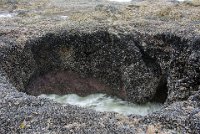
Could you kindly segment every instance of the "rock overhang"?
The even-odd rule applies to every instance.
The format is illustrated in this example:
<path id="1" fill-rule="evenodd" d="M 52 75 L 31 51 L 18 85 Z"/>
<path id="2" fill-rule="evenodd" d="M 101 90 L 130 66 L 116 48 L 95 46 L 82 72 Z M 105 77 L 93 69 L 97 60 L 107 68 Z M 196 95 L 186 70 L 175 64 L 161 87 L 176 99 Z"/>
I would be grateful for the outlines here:
<path id="1" fill-rule="evenodd" d="M 45 91 L 45 93 L 54 93 L 52 87 L 45 90 L 44 87 L 48 85 L 44 83 L 44 79 L 47 78 L 47 83 L 54 87 L 60 85 L 64 86 L 56 93 L 68 93 L 72 93 L 73 90 L 81 90 L 81 86 L 77 89 L 78 87 L 71 85 L 67 85 L 65 84 L 73 82 L 84 83 L 84 78 L 86 83 L 84 91 L 82 89 L 84 95 L 91 92 L 106 92 L 111 95 L 115 95 L 123 99 L 133 102 L 140 103 L 144 103 L 148 101 L 152 101 L 156 96 L 156 92 L 160 90 L 159 87 L 163 85 L 167 89 L 167 83 L 165 70 L 162 70 L 156 58 L 148 54 L 149 50 L 146 53 L 143 47 L 147 48 L 152 45 L 142 39 L 140 34 L 125 34 L 121 33 L 117 35 L 107 31 L 99 30 L 100 31 L 89 32 L 89 33 L 78 31 L 76 33 L 62 32 L 45 34 L 45 36 L 27 41 L 26 45 L 19 51 L 14 49 L 13 53 L 18 52 L 18 56 L 11 66 L 15 66 L 15 62 L 19 62 L 18 67 L 19 70 L 14 70 L 13 75 L 17 74 L 15 77 L 8 74 L 20 91 L 23 91 L 31 94 L 40 95 L 37 93 L 43 93 L 42 91 L 37 91 L 37 87 L 39 87 Z M 161 102 L 165 102 L 168 90 L 162 90 L 165 95 Z M 63 83 L 59 83 L 57 79 L 51 81 L 50 78 L 54 77 L 54 74 Z M 62 72 L 66 74 L 66 78 L 65 79 L 63 74 L 61 77 Z M 72 76 L 71 80 L 67 79 L 71 74 Z M 38 81 L 36 86 L 32 81 Z M 169 60 L 169 55 L 167 59 L 165 55 L 165 60 Z M 51 85 L 50 82 L 55 83 L 55 85 Z M 99 90 L 98 86 L 104 88 Z M 36 79 L 42 77 L 39 81 Z M 161 48 L 160 51 L 164 51 Z"/>
<path id="2" fill-rule="evenodd" d="M 146 75 L 147 82 L 154 75 L 158 76 L 155 71 L 161 70 L 159 74 L 162 74 L 159 80 L 159 89 L 163 89 L 168 94 L 165 108 L 158 112 L 149 116 L 146 116 L 144 120 L 139 120 L 143 127 L 139 126 L 145 131 L 149 128 L 152 129 L 152 126 L 146 128 L 147 124 L 161 123 L 163 128 L 173 128 L 178 131 L 192 133 L 199 133 L 199 127 L 198 101 L 199 91 L 199 63 L 198 59 L 199 55 L 198 40 L 199 36 L 198 21 L 191 21 L 182 23 L 181 18 L 177 18 L 181 21 L 172 21 L 173 18 L 178 16 L 172 16 L 175 10 L 172 8 L 167 8 L 173 13 L 166 16 L 160 16 L 161 20 L 154 18 L 158 16 L 145 16 L 141 19 L 140 17 L 133 20 L 128 20 L 128 23 L 123 21 L 115 21 L 108 25 L 108 33 L 113 33 L 119 37 L 118 34 L 125 35 L 131 31 L 135 31 L 130 34 L 134 37 L 133 41 L 140 45 L 134 47 L 141 53 L 141 57 L 147 60 L 143 63 L 138 65 L 132 65 L 125 70 L 132 75 L 128 75 L 122 80 L 127 81 L 131 79 L 135 81 L 133 76 L 141 76 L 141 70 L 140 66 L 151 68 L 144 71 L 152 72 Z M 2 26 L 1 33 L 1 38 L 3 43 L 1 46 L 1 66 L 6 73 L 2 73 L 10 79 L 3 82 L 5 88 L 1 88 L 3 101 L 1 101 L 3 107 L 1 116 L 3 119 L 2 127 L 10 131 L 10 126 L 5 124 L 5 122 L 15 125 L 16 121 L 12 119 L 19 119 L 17 127 L 20 131 L 28 131 L 28 129 L 24 130 L 20 130 L 18 126 L 25 121 L 29 120 L 28 113 L 24 120 L 24 115 L 15 112 L 19 110 L 23 113 L 27 113 L 27 109 L 30 111 L 38 109 L 44 111 L 44 115 L 52 116 L 56 115 L 58 119 L 54 118 L 53 120 L 54 124 L 57 124 L 57 128 L 61 128 L 67 132 L 73 128 L 71 127 L 80 127 L 87 132 L 92 132 L 84 127 L 84 124 L 77 124 L 78 121 L 73 118 L 80 114 L 72 114 L 83 111 L 85 112 L 84 116 L 87 118 L 94 130 L 97 130 L 95 124 L 98 119 L 94 116 L 93 124 L 88 119 L 91 111 L 85 111 L 82 109 L 74 108 L 69 106 L 64 108 L 59 106 L 59 104 L 52 104 L 52 102 L 41 100 L 14 90 L 15 87 L 19 90 L 24 91 L 24 86 L 29 84 L 29 79 L 35 72 L 33 71 L 37 64 L 34 59 L 34 58 L 31 48 L 24 48 L 25 44 L 23 41 L 25 35 L 25 40 L 29 40 L 29 35 L 36 37 L 43 34 L 43 38 L 48 35 L 41 33 L 45 31 L 51 35 L 65 35 L 61 32 L 56 33 L 55 31 L 56 24 L 60 25 L 62 23 L 52 20 L 41 19 L 35 26 L 34 16 L 32 20 L 24 18 L 27 21 L 19 22 L 19 24 L 24 26 L 24 28 L 19 27 L 14 23 L 8 19 L 1 22 Z M 102 26 L 98 29 L 104 29 L 106 24 L 99 21 L 84 22 L 80 19 L 78 23 L 74 21 L 70 24 L 67 23 L 70 33 L 74 33 L 78 35 L 83 32 L 89 33 L 93 33 L 100 30 L 91 30 L 91 27 L 96 28 L 97 23 Z M 132 131 L 141 132 L 136 130 L 131 126 L 130 130 L 122 125 L 116 129 L 111 122 L 117 118 L 112 114 L 108 116 L 112 120 L 103 120 L 100 125 L 102 132 L 109 130 L 121 132 L 134 132 Z M 140 9 L 138 5 L 129 5 L 127 9 L 137 13 L 137 9 Z M 59 120 L 63 120 L 62 124 L 70 124 L 68 118 L 70 118 L 75 123 L 70 126 L 58 125 Z M 16 102 L 19 100 L 14 98 L 20 98 L 23 105 L 18 106 Z M 165 5 L 158 13 L 157 15 L 161 15 L 164 13 Z M 131 84 L 127 82 L 127 91 L 131 91 Z M 62 57 L 69 57 L 69 54 L 64 54 L 61 57 L 62 61 L 67 60 Z M 128 118 L 132 124 L 138 118 Z M 103 127 L 103 125 L 112 126 L 115 130 Z M 46 121 L 49 121 L 42 115 L 37 116 Z M 184 11 L 184 5 L 177 5 L 176 9 L 183 7 Z M 198 7 L 190 8 L 196 13 Z M 79 16 L 87 16 L 88 12 L 85 14 L 76 14 Z M 62 53 L 70 51 L 72 49 L 65 49 Z M 136 67 L 137 71 L 131 70 L 133 66 Z M 4 114 L 13 118 L 5 118 Z M 79 116 L 78 120 L 82 120 L 84 118 Z M 5 84 L 10 81 L 9 87 Z M 32 104 L 37 105 L 36 107 L 32 108 Z M 190 14 L 190 16 L 195 18 L 194 14 Z M 44 125 L 41 122 L 37 122 L 37 124 Z M 96 113 L 92 111 L 92 115 L 96 115 Z M 77 25 L 80 29 L 76 31 Z M 48 107 L 41 107 L 45 104 Z M 43 129 L 36 129 L 41 132 Z M 68 116 L 69 112 L 72 116 L 68 117 Z M 150 85 L 148 88 L 156 85 Z M 46 128 L 45 131 L 51 131 Z M 188 20 L 188 16 L 186 15 L 186 19 Z M 139 87 L 136 91 L 140 91 Z M 138 126 L 137 122 L 134 126 Z M 19 118 L 15 115 L 20 115 Z M 52 131 L 52 126 L 49 127 Z M 149 18 L 147 21 L 145 17 Z M 51 29 L 54 24 L 55 27 Z M 109 19 L 113 20 L 110 16 Z M 12 87 L 11 83 L 15 86 Z M 31 21 L 31 27 L 29 24 Z M 21 63 L 21 61 L 26 61 Z M 147 85 L 147 83 L 142 84 Z M 150 94 L 155 94 L 151 92 Z"/>

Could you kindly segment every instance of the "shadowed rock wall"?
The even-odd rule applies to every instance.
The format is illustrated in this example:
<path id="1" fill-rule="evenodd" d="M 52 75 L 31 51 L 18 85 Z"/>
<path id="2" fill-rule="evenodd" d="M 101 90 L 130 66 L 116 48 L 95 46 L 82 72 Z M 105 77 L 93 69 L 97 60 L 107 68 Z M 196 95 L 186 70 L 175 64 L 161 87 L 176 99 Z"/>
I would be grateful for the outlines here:
<path id="1" fill-rule="evenodd" d="M 67 83 L 72 83 L 81 84 L 80 88 L 85 86 L 83 95 L 89 94 L 92 92 L 106 92 L 132 102 L 143 103 L 149 101 L 159 101 L 164 102 L 166 98 L 169 103 L 174 101 L 187 99 L 198 86 L 198 80 L 196 77 L 198 74 L 198 68 L 195 73 L 193 69 L 196 65 L 195 59 L 198 59 L 198 49 L 194 50 L 195 45 L 198 41 L 191 42 L 169 34 L 165 34 L 153 36 L 147 35 L 142 35 L 136 32 L 131 33 L 127 35 L 111 33 L 107 31 L 98 31 L 90 33 L 78 32 L 79 31 L 70 33 L 65 31 L 58 33 L 50 33 L 37 39 L 30 40 L 24 48 L 8 48 L 4 51 L 10 54 L 2 59 L 8 63 L 2 64 L 13 82 L 19 90 L 33 94 L 44 93 L 60 93 L 60 94 L 82 91 L 78 87 L 66 86 Z M 63 78 L 68 76 L 64 75 L 58 78 L 62 81 L 67 81 L 63 87 L 63 90 L 54 79 L 55 85 L 51 86 L 51 92 L 46 86 L 53 82 L 46 76 L 52 77 L 62 72 L 67 74 L 68 70 L 78 76 L 71 79 Z M 184 84 L 184 80 L 181 79 L 183 76 L 186 80 L 186 74 L 191 77 L 192 82 Z M 49 82 L 39 83 L 33 87 L 35 81 L 40 81 L 39 78 L 45 79 Z M 46 90 L 38 92 L 39 87 Z M 16 57 L 16 60 L 10 60 L 10 57 Z M 59 92 L 52 90 L 53 88 L 58 89 L 59 87 Z M 105 87 L 105 89 L 100 89 L 101 87 Z M 70 87 L 74 90 L 69 90 Z"/>
<path id="2" fill-rule="evenodd" d="M 161 70 L 158 64 L 155 64 L 156 60 L 149 57 L 142 52 L 138 46 L 141 43 L 135 39 L 134 35 L 123 35 L 117 36 L 104 31 L 100 31 L 90 34 L 86 33 L 82 33 L 70 34 L 65 33 L 61 35 L 56 35 L 50 34 L 31 43 L 31 50 L 38 69 L 35 73 L 32 79 L 54 70 L 69 70 L 78 74 L 82 77 L 82 79 L 92 78 L 100 82 L 105 84 L 109 89 L 108 93 L 133 102 L 143 103 L 150 100 L 154 97 L 155 93 L 160 81 L 161 75 Z M 65 93 L 69 93 L 69 90 L 65 90 Z M 93 90 L 88 88 L 88 94 L 90 93 L 89 90 Z M 31 90 L 28 88 L 27 92 Z M 69 81 L 65 83 L 71 83 Z"/>

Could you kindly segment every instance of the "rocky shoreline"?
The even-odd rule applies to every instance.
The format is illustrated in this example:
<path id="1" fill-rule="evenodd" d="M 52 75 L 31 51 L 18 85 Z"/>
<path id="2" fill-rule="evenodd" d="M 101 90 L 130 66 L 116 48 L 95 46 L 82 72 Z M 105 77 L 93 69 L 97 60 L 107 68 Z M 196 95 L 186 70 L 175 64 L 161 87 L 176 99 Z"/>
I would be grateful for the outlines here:
<path id="1" fill-rule="evenodd" d="M 78 3 L 75 7 L 73 2 L 67 1 L 61 4 L 49 0 L 50 5 L 41 0 L 33 1 L 17 3 L 8 3 L 1 6 L 1 12 L 8 12 L 8 6 L 16 16 L 9 18 L 0 18 L 0 115 L 0 133 L 150 133 L 200 133 L 200 85 L 200 63 L 199 59 L 200 55 L 200 28 L 199 7 L 186 4 L 175 3 L 167 1 L 142 1 L 122 4 L 103 1 L 95 1 L 82 3 L 75 1 Z M 61 94 L 72 93 L 89 94 L 96 92 L 101 92 L 117 96 L 130 102 L 143 103 L 150 101 L 158 101 L 164 103 L 164 107 L 159 111 L 143 117 L 136 115 L 125 116 L 115 113 L 103 112 L 99 112 L 70 105 L 64 106 L 48 99 L 41 98 L 31 95 L 38 95 L 42 93 L 54 93 Z M 156 13 L 148 8 L 154 8 L 155 4 L 159 7 Z"/>

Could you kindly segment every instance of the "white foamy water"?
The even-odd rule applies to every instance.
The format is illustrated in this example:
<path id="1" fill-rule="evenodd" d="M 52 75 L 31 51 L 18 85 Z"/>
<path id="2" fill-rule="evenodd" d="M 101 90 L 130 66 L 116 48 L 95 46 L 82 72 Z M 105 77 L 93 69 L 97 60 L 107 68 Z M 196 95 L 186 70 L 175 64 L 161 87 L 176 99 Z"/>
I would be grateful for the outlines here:
<path id="1" fill-rule="evenodd" d="M 43 95 L 45 94 L 39 96 L 42 97 L 48 98 L 60 103 L 65 104 L 77 105 L 78 106 L 92 109 L 103 112 L 106 111 L 111 112 L 115 112 L 126 115 L 134 114 L 141 115 L 143 116 L 148 114 L 159 110 L 162 106 L 162 104 L 158 103 L 149 103 L 151 102 L 141 105 L 136 104 L 132 103 L 129 103 L 118 98 L 114 97 L 107 96 L 106 94 L 92 94 L 85 97 L 81 97 L 75 94 L 70 94 L 61 96 L 53 94 L 51 95 Z"/>
<path id="2" fill-rule="evenodd" d="M 60 18 L 64 20 L 68 19 L 68 16 L 60 16 Z"/>
<path id="3" fill-rule="evenodd" d="M 13 17 L 13 15 L 9 13 L 0 13 L 0 18 L 9 18 Z"/>

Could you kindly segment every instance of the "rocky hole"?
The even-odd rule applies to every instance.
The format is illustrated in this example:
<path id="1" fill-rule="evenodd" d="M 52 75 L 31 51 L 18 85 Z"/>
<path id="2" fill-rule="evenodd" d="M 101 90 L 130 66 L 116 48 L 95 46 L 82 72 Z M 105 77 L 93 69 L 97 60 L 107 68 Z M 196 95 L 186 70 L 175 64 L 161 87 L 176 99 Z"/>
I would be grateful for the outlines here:
<path id="1" fill-rule="evenodd" d="M 155 59 L 148 55 L 143 49 L 140 41 L 136 40 L 133 35 L 117 35 L 106 32 L 97 31 L 92 33 L 71 33 L 65 32 L 57 34 L 48 34 L 42 37 L 28 41 L 22 53 L 20 61 L 21 63 L 20 67 L 22 72 L 22 76 L 23 80 L 20 82 L 14 82 L 19 90 L 31 95 L 38 96 L 42 94 L 54 94 L 58 95 L 75 94 L 85 97 L 92 94 L 101 93 L 117 97 L 128 102 L 132 102 L 136 104 L 143 104 L 150 102 L 164 103 L 167 100 L 167 91 L 168 93 L 166 76 L 162 73 L 159 65 Z"/>

